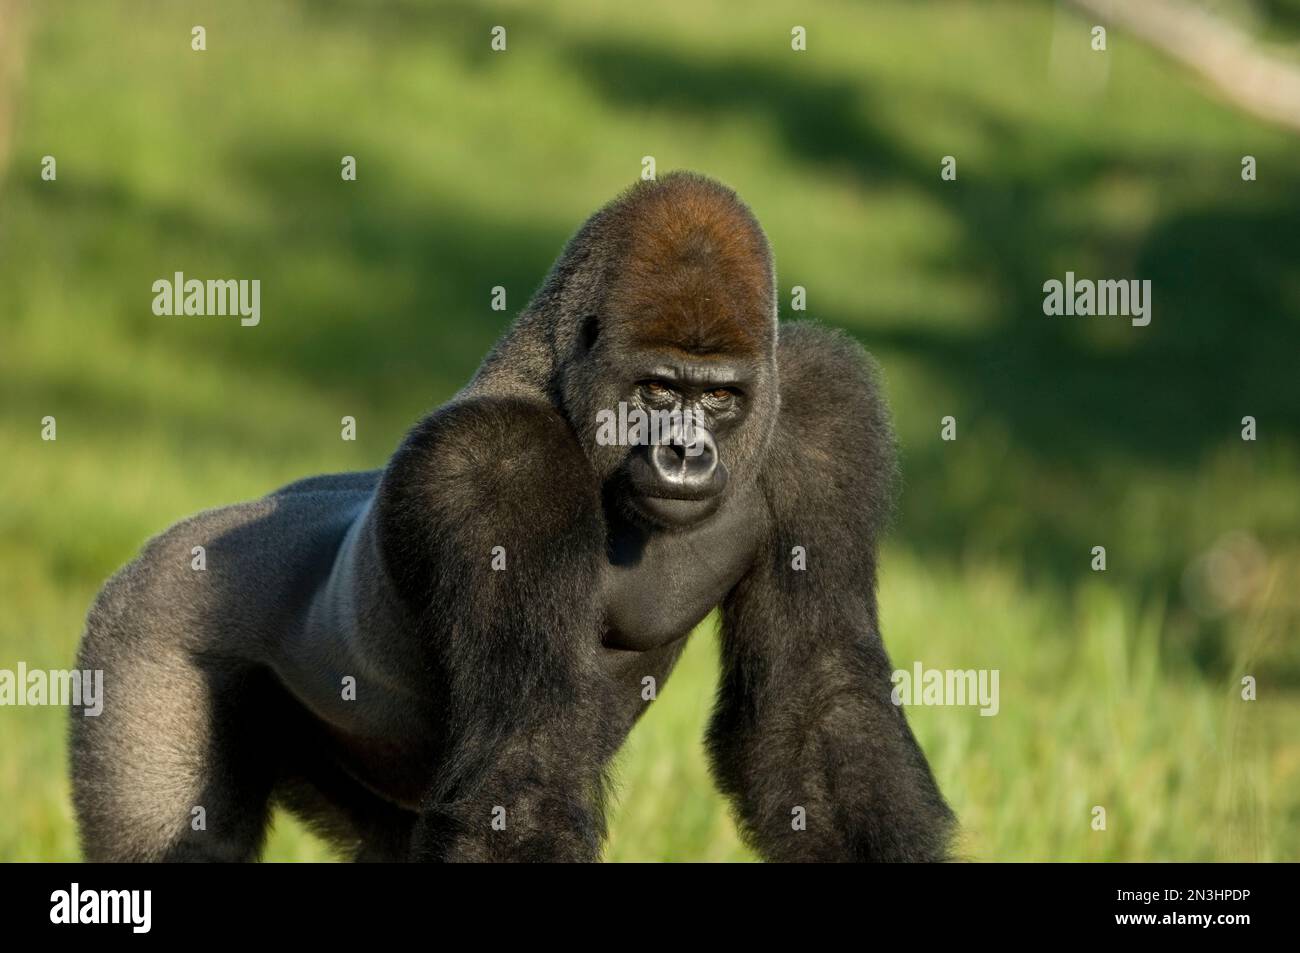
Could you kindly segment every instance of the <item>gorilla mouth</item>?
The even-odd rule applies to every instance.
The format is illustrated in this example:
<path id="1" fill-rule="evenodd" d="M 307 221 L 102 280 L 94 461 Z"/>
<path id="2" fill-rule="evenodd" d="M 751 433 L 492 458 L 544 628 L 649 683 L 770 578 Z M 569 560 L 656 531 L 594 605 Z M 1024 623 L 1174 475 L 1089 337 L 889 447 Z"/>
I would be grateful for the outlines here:
<path id="1" fill-rule="evenodd" d="M 645 499 L 665 501 L 702 502 L 711 500 L 719 495 L 719 491 L 712 488 L 700 490 L 690 490 L 656 487 L 637 487 L 637 495 Z"/>
<path id="2" fill-rule="evenodd" d="M 625 498 L 633 516 L 658 527 L 680 527 L 699 522 L 714 513 L 721 504 L 728 481 L 727 469 L 714 459 L 704 474 L 688 474 L 686 467 L 672 468 L 656 465 L 652 451 L 632 455 L 625 471 Z"/>
<path id="3" fill-rule="evenodd" d="M 653 466 L 644 454 L 636 454 L 629 459 L 625 472 L 627 487 L 632 496 L 650 500 L 702 502 L 721 496 L 727 485 L 729 475 L 726 468 L 719 464 L 710 467 L 707 473 L 699 476 L 685 474 L 684 468 L 680 471 Z"/>
<path id="4" fill-rule="evenodd" d="M 693 524 L 706 518 L 716 511 L 722 500 L 721 494 L 689 497 L 678 495 L 639 493 L 631 497 L 632 506 L 641 518 L 648 518 L 652 523 L 663 526 L 679 526 Z"/>

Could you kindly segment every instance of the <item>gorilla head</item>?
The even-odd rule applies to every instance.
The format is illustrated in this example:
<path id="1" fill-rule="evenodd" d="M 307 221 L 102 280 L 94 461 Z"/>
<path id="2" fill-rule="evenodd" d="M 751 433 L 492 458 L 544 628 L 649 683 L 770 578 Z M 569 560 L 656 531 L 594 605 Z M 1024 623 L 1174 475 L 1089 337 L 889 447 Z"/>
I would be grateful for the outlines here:
<path id="1" fill-rule="evenodd" d="M 686 528 L 713 514 L 728 494 L 752 480 L 776 415 L 776 312 L 773 268 L 767 241 L 753 215 L 729 188 L 699 176 L 677 173 L 656 182 L 642 182 L 591 219 L 570 243 L 533 307 L 558 308 L 556 327 L 569 335 L 554 366 L 559 400 L 604 486 L 607 497 L 637 521 L 661 528 Z M 685 428 L 651 428 L 642 443 L 613 445 L 599 437 L 598 420 L 619 414 L 621 404 L 624 418 L 639 411 L 648 419 L 686 421 Z"/>

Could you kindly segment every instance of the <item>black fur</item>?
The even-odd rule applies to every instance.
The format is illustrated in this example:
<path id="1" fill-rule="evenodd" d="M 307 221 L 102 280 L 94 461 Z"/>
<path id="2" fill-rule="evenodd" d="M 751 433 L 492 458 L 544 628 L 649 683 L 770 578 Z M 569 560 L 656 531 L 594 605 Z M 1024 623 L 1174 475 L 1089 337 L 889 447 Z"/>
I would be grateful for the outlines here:
<path id="1" fill-rule="evenodd" d="M 890 506 L 895 467 L 890 426 L 869 358 L 849 338 L 804 324 L 777 329 L 772 263 L 758 222 L 730 191 L 700 176 L 676 175 L 635 188 L 593 216 L 569 244 L 530 305 L 457 398 L 416 425 L 383 471 L 307 478 L 258 501 L 202 513 L 166 531 L 105 586 L 89 616 L 79 665 L 106 670 L 104 714 L 72 719 L 72 780 L 85 857 L 95 860 L 249 860 L 259 856 L 271 804 L 280 803 L 360 860 L 595 860 L 601 855 L 607 765 L 644 709 L 643 679 L 663 686 L 690 632 L 715 604 L 723 607 L 723 674 L 707 742 L 718 783 L 733 800 L 745 836 L 765 858 L 779 860 L 928 860 L 945 858 L 953 821 L 899 707 L 893 706 L 875 599 L 877 537 Z M 597 442 L 597 413 L 622 401 L 645 410 L 667 405 L 699 413 L 717 452 L 690 458 Z M 191 569 L 191 546 L 207 548 L 207 571 Z M 792 547 L 806 548 L 807 569 L 792 568 Z M 343 698 L 344 678 L 356 679 L 356 700 Z M 806 812 L 806 830 L 791 824 L 796 807 Z"/>

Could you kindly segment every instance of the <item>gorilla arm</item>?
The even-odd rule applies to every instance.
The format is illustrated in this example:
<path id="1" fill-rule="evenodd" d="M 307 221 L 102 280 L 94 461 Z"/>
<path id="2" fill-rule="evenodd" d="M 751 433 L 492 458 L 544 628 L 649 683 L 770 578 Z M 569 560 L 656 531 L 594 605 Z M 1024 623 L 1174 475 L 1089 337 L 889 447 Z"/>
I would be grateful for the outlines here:
<path id="1" fill-rule="evenodd" d="M 891 666 L 880 636 L 876 604 L 875 540 L 887 513 L 894 470 L 891 432 L 870 366 L 861 349 L 846 337 L 811 326 L 783 326 L 778 351 L 782 407 L 759 481 L 771 520 L 766 540 L 751 570 L 723 601 L 722 678 L 708 739 L 714 772 L 723 791 L 734 800 L 743 830 L 754 847 L 769 860 L 932 860 L 945 858 L 953 820 L 900 708 L 891 702 Z M 806 570 L 792 567 L 795 546 L 806 550 Z M 800 807 L 807 829 L 799 829 Z"/>
<path id="2" fill-rule="evenodd" d="M 381 545 L 387 570 L 402 597 L 417 610 L 435 689 L 446 698 L 445 723 L 438 726 L 441 750 L 414 834 L 414 859 L 595 860 L 604 831 L 602 812 L 603 768 L 623 738 L 605 717 L 612 688 L 599 666 L 601 611 L 597 594 L 604 555 L 603 519 L 595 476 L 565 422 L 549 406 L 519 399 L 476 398 L 442 409 L 413 429 L 387 470 L 377 498 Z M 504 559 L 504 569 L 493 568 L 494 547 Z"/>

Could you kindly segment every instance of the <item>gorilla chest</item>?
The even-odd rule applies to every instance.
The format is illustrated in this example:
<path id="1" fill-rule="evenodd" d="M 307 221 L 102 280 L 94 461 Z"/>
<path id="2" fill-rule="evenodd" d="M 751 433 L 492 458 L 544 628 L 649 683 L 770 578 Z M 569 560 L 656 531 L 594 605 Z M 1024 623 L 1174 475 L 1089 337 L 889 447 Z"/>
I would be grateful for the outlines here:
<path id="1" fill-rule="evenodd" d="M 752 563 L 763 524 L 755 500 L 732 500 L 701 525 L 679 532 L 654 532 L 646 534 L 628 527 L 611 533 L 609 558 L 603 575 L 601 596 L 604 603 L 606 623 L 604 646 L 614 649 L 645 651 L 666 645 L 688 634 L 741 578 Z"/>

